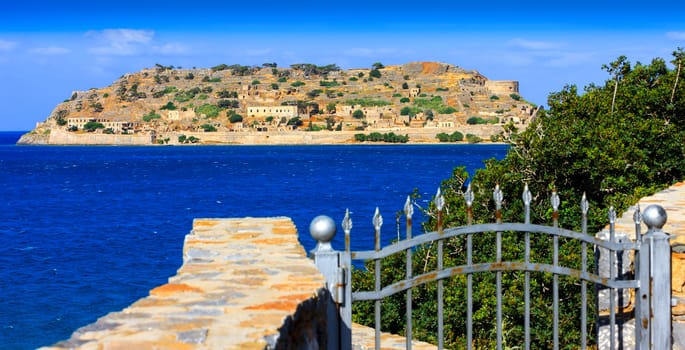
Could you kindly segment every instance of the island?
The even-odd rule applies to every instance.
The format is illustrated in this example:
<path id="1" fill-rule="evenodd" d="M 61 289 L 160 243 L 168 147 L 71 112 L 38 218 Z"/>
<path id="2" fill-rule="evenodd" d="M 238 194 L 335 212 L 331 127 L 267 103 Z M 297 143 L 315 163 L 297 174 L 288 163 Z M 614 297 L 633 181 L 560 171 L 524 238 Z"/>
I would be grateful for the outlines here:
<path id="1" fill-rule="evenodd" d="M 124 75 L 107 87 L 74 92 L 54 109 L 46 119 L 20 138 L 17 144 L 60 145 L 182 145 L 217 144 L 327 144 L 374 143 L 501 142 L 527 126 L 540 109 L 519 95 L 518 80 L 490 80 L 475 70 L 467 70 L 451 64 L 435 62 L 414 62 L 388 67 L 377 61 L 371 67 L 344 70 L 334 64 L 322 66 L 305 63 L 283 68 L 274 63 L 251 66 L 221 64 L 210 68 L 185 68 L 160 65 Z"/>

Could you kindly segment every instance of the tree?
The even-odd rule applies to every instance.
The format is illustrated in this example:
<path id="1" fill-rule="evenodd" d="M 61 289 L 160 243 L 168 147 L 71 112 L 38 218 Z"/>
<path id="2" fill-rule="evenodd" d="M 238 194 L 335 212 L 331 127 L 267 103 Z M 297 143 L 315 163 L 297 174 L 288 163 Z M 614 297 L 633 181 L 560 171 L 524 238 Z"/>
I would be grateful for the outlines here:
<path id="1" fill-rule="evenodd" d="M 617 60 L 612 62 L 608 65 L 605 64 L 601 67 L 608 72 L 613 76 L 614 82 L 614 90 L 612 98 L 611 109 L 611 113 L 613 113 L 618 86 L 619 81 L 626 73 L 630 71 L 630 64 L 627 60 L 626 56 L 620 55 Z"/>
<path id="2" fill-rule="evenodd" d="M 365 117 L 364 112 L 358 109 L 352 113 L 352 117 L 356 119 L 364 119 Z"/>
<path id="3" fill-rule="evenodd" d="M 384 65 L 380 62 L 376 62 L 372 64 L 372 67 L 377 70 L 379 69 L 383 69 L 384 67 Z"/>
<path id="4" fill-rule="evenodd" d="M 238 123 L 243 121 L 243 117 L 241 115 L 237 114 L 231 114 L 229 117 L 230 124 L 231 123 Z"/>
<path id="5" fill-rule="evenodd" d="M 214 125 L 205 123 L 207 124 L 202 124 L 200 127 L 202 128 L 204 132 L 216 132 L 217 130 L 217 129 Z"/>
<path id="6" fill-rule="evenodd" d="M 666 67 L 663 59 L 655 59 L 649 64 L 638 63 L 632 70 L 623 56 L 610 65 L 609 79 L 602 85 L 588 85 L 581 95 L 575 85 L 568 85 L 548 96 L 549 111 L 541 110 L 537 119 L 522 132 L 509 139 L 510 149 L 503 160 L 490 159 L 471 176 L 460 166 L 441 184 L 446 210 L 442 219 L 445 227 L 463 225 L 467 222 L 463 192 L 467 184 L 471 184 L 475 199 L 473 208 L 475 223 L 493 222 L 492 190 L 499 185 L 506 198 L 514 198 L 502 205 L 502 221 L 520 222 L 524 212 L 519 197 L 527 185 L 533 195 L 530 213 L 532 223 L 550 223 L 549 196 L 554 189 L 562 200 L 559 210 L 559 227 L 580 231 L 580 198 L 585 194 L 589 204 L 587 231 L 593 235 L 608 224 L 607 210 L 611 205 L 620 213 L 641 198 L 685 178 L 685 158 L 680 156 L 685 153 L 685 102 L 676 101 L 668 106 L 679 73 Z M 474 274 L 474 299 L 480 305 L 474 312 L 474 345 L 478 348 L 493 348 L 494 278 L 490 275 Z M 531 285 L 536 286 L 531 297 L 531 313 L 534 338 L 531 348 L 550 349 L 552 324 L 549 308 L 551 275 L 531 272 Z M 445 348 L 463 348 L 465 343 L 464 326 L 464 278 L 445 279 Z M 522 315 L 522 275 L 507 272 L 503 277 L 503 312 L 507 325 L 507 343 L 523 344 Z M 576 347 L 579 336 L 577 308 L 580 302 L 576 279 L 560 278 L 559 293 L 564 296 L 560 303 L 560 342 L 571 348 Z M 418 339 L 435 340 L 435 284 L 427 284 L 414 290 L 414 334 Z M 384 331 L 402 334 L 404 326 L 403 295 L 398 294 L 383 302 L 382 322 Z M 493 235 L 473 235 L 473 261 L 493 261 Z M 404 257 L 383 259 L 381 267 L 384 286 L 404 275 Z M 561 239 L 558 255 L 565 265 L 579 266 L 580 242 Z M 434 245 L 416 248 L 413 259 L 415 272 L 436 266 Z M 445 241 L 445 267 L 464 262 L 464 239 Z M 536 262 L 550 263 L 552 258 L 549 239 L 533 239 L 531 248 Z M 354 283 L 372 291 L 375 268 L 373 263 L 353 273 Z M 373 303 L 355 303 L 353 321 L 372 325 Z M 502 233 L 503 254 L 520 254 L 521 242 L 518 236 Z M 424 229 L 436 230 L 438 220 L 430 215 Z M 592 335 L 596 323 L 588 319 L 588 334 Z M 671 115 L 678 116 L 670 121 L 664 117 Z M 432 204 L 427 210 L 434 213 Z"/>
<path id="7" fill-rule="evenodd" d="M 106 127 L 101 123 L 92 121 L 85 123 L 83 129 L 88 132 L 93 132 L 98 129 L 103 129 Z"/>
<path id="8" fill-rule="evenodd" d="M 376 69 L 372 69 L 369 73 L 369 76 L 373 78 L 380 78 L 382 76 L 380 70 Z"/>

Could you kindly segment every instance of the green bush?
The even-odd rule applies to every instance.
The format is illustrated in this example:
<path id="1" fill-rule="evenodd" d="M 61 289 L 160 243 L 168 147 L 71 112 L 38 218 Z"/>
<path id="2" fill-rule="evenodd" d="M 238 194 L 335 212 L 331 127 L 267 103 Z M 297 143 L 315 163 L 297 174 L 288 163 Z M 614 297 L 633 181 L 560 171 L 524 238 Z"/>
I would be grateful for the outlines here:
<path id="1" fill-rule="evenodd" d="M 160 108 L 160 110 L 176 110 L 177 108 L 174 104 L 173 102 L 169 101 L 169 102 Z"/>
<path id="2" fill-rule="evenodd" d="M 208 124 L 203 124 L 199 127 L 202 128 L 204 132 L 216 132 L 217 130 L 217 129 L 214 125 Z"/>
<path id="3" fill-rule="evenodd" d="M 142 117 L 143 121 L 145 122 L 149 122 L 152 120 L 161 118 L 161 115 L 157 114 L 152 111 Z"/>
<path id="4" fill-rule="evenodd" d="M 305 83 L 301 81 L 297 81 L 290 84 L 293 87 L 299 87 L 305 85 Z"/>
<path id="5" fill-rule="evenodd" d="M 482 139 L 476 135 L 472 134 L 467 134 L 466 137 L 466 141 L 471 144 L 479 143 L 482 142 Z"/>
<path id="6" fill-rule="evenodd" d="M 241 115 L 237 114 L 231 114 L 229 117 L 229 122 L 232 123 L 238 123 L 243 121 L 243 117 Z"/>
<path id="7" fill-rule="evenodd" d="M 203 105 L 195 109 L 196 114 L 203 114 L 208 118 L 214 118 L 218 116 L 221 109 L 217 106 L 212 104 L 203 104 Z"/>
<path id="8" fill-rule="evenodd" d="M 400 100 L 401 103 L 406 103 L 410 102 L 410 99 L 407 97 L 402 97 Z"/>
<path id="9" fill-rule="evenodd" d="M 88 122 L 84 125 L 83 129 L 88 132 L 93 132 L 98 129 L 104 129 L 105 127 L 102 123 L 96 122 L 90 121 L 92 122 Z"/>

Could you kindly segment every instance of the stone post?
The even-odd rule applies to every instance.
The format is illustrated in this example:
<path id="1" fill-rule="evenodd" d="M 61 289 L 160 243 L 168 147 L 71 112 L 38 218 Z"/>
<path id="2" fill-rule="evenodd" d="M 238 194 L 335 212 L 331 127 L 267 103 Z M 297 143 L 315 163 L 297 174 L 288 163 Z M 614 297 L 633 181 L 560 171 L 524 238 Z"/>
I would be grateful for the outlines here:
<path id="1" fill-rule="evenodd" d="M 643 247 L 648 249 L 648 253 L 644 255 L 649 261 L 649 285 L 640 288 L 648 287 L 651 291 L 651 308 L 650 321 L 651 349 L 671 349 L 672 343 L 671 316 L 671 249 L 669 241 L 670 235 L 662 231 L 667 219 L 667 214 L 663 207 L 656 205 L 650 205 L 643 211 L 643 222 L 648 226 L 648 231 L 643 237 Z"/>
<path id="2" fill-rule="evenodd" d="M 332 299 L 337 297 L 338 276 L 340 263 L 340 253 L 332 249 L 331 242 L 336 232 L 336 225 L 332 219 L 327 216 L 321 215 L 314 218 L 310 224 L 310 234 L 317 242 L 317 246 L 310 252 L 315 264 L 326 280 L 326 286 L 331 296 L 330 302 L 327 308 L 327 344 L 326 349 L 340 349 L 339 328 L 340 330 L 339 314 L 336 305 L 337 300 Z"/>

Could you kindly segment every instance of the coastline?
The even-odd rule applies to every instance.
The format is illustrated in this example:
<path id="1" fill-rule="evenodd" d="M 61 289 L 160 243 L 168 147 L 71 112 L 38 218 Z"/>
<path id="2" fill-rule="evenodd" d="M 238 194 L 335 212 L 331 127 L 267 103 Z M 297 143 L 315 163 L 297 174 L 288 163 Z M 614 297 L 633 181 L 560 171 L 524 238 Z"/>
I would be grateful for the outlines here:
<path id="1" fill-rule="evenodd" d="M 40 134 L 33 131 L 23 134 L 15 144 L 20 145 L 131 145 L 140 146 L 185 145 L 328 145 L 391 145 L 399 143 L 355 141 L 355 134 L 386 133 L 392 133 L 409 136 L 409 141 L 401 144 L 448 144 L 437 139 L 436 135 L 440 133 L 450 133 L 458 131 L 465 135 L 472 134 L 481 139 L 480 143 L 492 144 L 491 136 L 499 134 L 502 130 L 502 125 L 465 125 L 457 129 L 429 128 L 377 129 L 363 131 L 329 131 L 325 130 L 317 131 L 260 131 L 232 132 L 176 132 L 142 133 L 130 135 L 93 133 L 77 133 L 54 129 L 47 133 Z M 179 137 L 197 139 L 197 143 L 181 143 Z M 453 144 L 468 144 L 469 142 L 465 140 Z"/>

